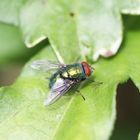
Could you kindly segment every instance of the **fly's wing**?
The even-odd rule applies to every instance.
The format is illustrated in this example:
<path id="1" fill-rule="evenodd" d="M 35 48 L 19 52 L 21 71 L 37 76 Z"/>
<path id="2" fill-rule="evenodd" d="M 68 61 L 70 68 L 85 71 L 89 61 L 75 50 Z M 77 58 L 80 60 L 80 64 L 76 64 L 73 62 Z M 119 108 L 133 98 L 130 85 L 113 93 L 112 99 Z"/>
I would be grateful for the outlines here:
<path id="1" fill-rule="evenodd" d="M 61 78 L 57 79 L 57 80 L 51 89 L 47 99 L 45 100 L 44 105 L 47 106 L 53 103 L 66 93 L 75 83 L 76 82 L 71 80 L 65 79 L 65 80 Z"/>
<path id="2" fill-rule="evenodd" d="M 37 70 L 46 71 L 57 70 L 65 66 L 65 65 L 60 63 L 47 60 L 36 60 L 38 61 L 34 61 L 31 65 L 32 68 Z"/>

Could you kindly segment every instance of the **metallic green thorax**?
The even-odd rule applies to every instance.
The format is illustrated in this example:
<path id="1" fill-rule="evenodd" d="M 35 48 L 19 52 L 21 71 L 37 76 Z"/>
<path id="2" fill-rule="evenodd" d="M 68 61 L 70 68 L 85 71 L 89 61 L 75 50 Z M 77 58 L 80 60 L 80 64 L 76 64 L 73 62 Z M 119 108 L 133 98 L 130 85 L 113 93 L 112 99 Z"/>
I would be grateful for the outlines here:
<path id="1" fill-rule="evenodd" d="M 86 79 L 86 76 L 82 66 L 80 63 L 75 63 L 77 64 L 66 65 L 66 67 L 63 67 L 61 68 L 55 73 L 51 76 L 50 81 L 49 87 L 51 88 L 54 84 L 58 78 L 68 79 L 77 81 L 78 82 L 82 81 Z"/>

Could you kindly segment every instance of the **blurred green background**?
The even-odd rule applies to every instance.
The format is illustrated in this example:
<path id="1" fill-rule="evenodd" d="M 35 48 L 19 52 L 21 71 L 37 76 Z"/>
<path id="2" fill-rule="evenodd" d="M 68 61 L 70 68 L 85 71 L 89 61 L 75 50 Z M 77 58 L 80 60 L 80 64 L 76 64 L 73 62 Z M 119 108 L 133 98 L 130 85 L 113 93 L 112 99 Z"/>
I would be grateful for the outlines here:
<path id="1" fill-rule="evenodd" d="M 45 47 L 48 43 L 47 39 L 43 41 L 37 45 L 33 48 L 27 48 L 24 44 L 22 39 L 22 35 L 18 27 L 15 26 L 2 23 L 0 23 L 0 86 L 4 86 L 12 84 L 13 82 L 19 74 L 22 68 L 27 61 L 35 54 L 40 50 Z"/>
<path id="2" fill-rule="evenodd" d="M 25 63 L 34 55 L 48 44 L 49 44 L 47 39 L 43 41 L 33 48 L 27 48 L 24 44 L 22 40 L 22 36 L 20 31 L 18 27 L 11 25 L 0 23 L 0 86 L 6 86 L 12 84 L 16 78 L 20 73 Z M 115 125 L 115 128 L 111 137 L 110 140 L 133 140 L 137 139 L 138 134 L 140 130 L 140 95 L 138 90 L 132 82 L 130 79 L 127 83 L 118 86 L 117 95 L 117 117 Z M 124 28 L 124 42 L 125 40 L 125 34 L 131 30 L 139 31 L 140 33 L 140 16 L 123 16 Z"/>

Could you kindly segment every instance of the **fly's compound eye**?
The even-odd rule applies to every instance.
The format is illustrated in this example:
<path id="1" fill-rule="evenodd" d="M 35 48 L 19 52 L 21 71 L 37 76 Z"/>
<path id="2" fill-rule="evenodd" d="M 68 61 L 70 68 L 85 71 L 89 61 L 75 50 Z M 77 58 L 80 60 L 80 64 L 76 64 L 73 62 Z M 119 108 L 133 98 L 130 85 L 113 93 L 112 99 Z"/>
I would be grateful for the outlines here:
<path id="1" fill-rule="evenodd" d="M 82 62 L 82 66 L 86 75 L 86 76 L 90 76 L 92 72 L 90 65 L 86 62 Z"/>

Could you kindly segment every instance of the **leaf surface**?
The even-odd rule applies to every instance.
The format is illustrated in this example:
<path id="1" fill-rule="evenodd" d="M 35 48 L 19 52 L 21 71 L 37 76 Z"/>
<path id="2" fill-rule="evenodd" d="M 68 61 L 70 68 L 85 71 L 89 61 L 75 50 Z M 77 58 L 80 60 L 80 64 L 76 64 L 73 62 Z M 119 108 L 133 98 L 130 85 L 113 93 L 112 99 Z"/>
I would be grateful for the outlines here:
<path id="1" fill-rule="evenodd" d="M 74 44 L 79 46 L 79 52 L 83 57 L 87 57 L 95 61 L 100 57 L 98 56 L 108 57 L 116 54 L 118 50 L 123 39 L 123 31 L 121 14 L 131 14 L 140 15 L 140 4 L 139 0 L 110 0 L 106 1 L 100 0 L 93 0 L 95 1 L 90 0 L 84 1 L 85 0 L 78 1 L 70 0 L 66 1 L 62 0 L 39 0 L 41 1 L 33 0 L 21 0 L 17 2 L 17 0 L 12 1 L 6 0 L 0 2 L 0 20 L 3 22 L 12 23 L 20 26 L 23 36 L 25 44 L 29 47 L 32 47 L 47 37 L 48 37 L 53 47 L 59 48 L 63 46 L 67 49 L 76 42 L 78 43 Z M 62 41 L 60 42 L 58 46 L 58 41 Z"/>
<path id="2" fill-rule="evenodd" d="M 82 140 L 88 139 L 107 140 L 111 134 L 115 118 L 116 110 L 115 112 L 116 100 L 116 89 L 118 84 L 124 82 L 130 77 L 139 89 L 140 81 L 139 76 L 140 66 L 138 65 L 140 60 L 139 55 L 140 52 L 139 47 L 139 41 L 140 33 L 132 31 L 126 36 L 126 40 L 121 49 L 119 54 L 109 59 L 100 59 L 98 63 L 94 64 L 96 70 L 92 78 L 96 81 L 100 81 L 104 84 L 97 86 L 90 84 L 85 85 L 81 90 L 81 93 L 85 96 L 86 100 L 84 102 L 81 97 L 74 94 L 75 95 L 64 96 L 50 107 L 43 106 L 43 102 L 49 92 L 47 87 L 48 83 L 45 79 L 46 74 L 38 72 L 31 70 L 30 66 L 33 60 L 44 59 L 55 60 L 56 58 L 52 52 L 52 48 L 48 47 L 38 54 L 34 59 L 27 63 L 23 71 L 20 76 L 17 80 L 16 83 L 9 87 L 1 88 L 0 93 L 1 98 L 0 107 L 1 112 L 0 119 L 0 139 L 6 140 L 7 139 L 13 140 L 23 138 L 27 140 L 33 139 L 37 140 L 40 139 L 44 140 L 48 139 L 59 140 L 67 139 Z M 71 62 L 71 57 L 67 61 Z M 69 48 L 69 53 L 71 50 Z"/>

